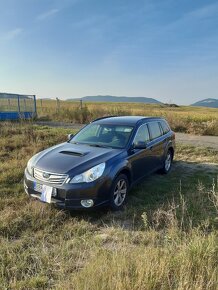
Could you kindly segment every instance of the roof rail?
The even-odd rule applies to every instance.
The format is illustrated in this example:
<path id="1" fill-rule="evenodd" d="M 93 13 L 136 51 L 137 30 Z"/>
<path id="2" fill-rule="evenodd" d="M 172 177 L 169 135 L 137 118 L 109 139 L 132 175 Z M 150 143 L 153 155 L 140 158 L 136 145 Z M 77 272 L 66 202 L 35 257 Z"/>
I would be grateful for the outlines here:
<path id="1" fill-rule="evenodd" d="M 90 122 L 91 123 L 95 122 L 96 121 L 109 118 L 113 117 L 117 117 L 117 115 L 112 115 L 110 116 L 106 116 L 98 118 Z"/>

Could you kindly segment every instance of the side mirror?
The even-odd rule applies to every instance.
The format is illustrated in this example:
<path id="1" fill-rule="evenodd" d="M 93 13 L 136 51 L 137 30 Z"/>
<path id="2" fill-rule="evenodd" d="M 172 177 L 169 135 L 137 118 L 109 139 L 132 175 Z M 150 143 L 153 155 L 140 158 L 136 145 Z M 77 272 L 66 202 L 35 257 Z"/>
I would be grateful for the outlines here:
<path id="1" fill-rule="evenodd" d="M 74 135 L 75 134 L 68 134 L 67 139 L 69 142 L 71 140 Z"/>
<path id="2" fill-rule="evenodd" d="M 145 149 L 147 146 L 146 142 L 141 141 L 137 141 L 139 142 L 135 142 L 133 145 L 133 148 L 136 149 Z"/>

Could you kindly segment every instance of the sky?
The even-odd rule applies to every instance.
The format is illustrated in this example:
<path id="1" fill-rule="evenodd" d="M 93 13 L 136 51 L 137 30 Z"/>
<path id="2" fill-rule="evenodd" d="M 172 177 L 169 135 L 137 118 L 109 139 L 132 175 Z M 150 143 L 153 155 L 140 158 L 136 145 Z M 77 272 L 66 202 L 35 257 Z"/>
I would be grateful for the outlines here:
<path id="1" fill-rule="evenodd" d="M 64 99 L 89 95 L 142 96 L 155 98 L 163 102 L 168 102 L 180 104 L 190 104 L 201 99 L 218 97 L 218 1 L 202 0 L 86 0 L 0 0 L 0 92 L 5 92 L 27 94 L 34 94 L 38 97 L 47 97 Z"/>

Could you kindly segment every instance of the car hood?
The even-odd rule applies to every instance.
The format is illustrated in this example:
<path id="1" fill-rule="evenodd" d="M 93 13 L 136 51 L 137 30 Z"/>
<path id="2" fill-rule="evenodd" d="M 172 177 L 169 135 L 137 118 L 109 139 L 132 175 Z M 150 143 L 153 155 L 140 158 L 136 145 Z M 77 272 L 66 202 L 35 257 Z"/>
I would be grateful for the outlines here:
<path id="1" fill-rule="evenodd" d="M 33 166 L 44 171 L 53 173 L 74 174 L 81 173 L 91 168 L 116 156 L 121 153 L 124 149 L 115 149 L 109 148 L 95 147 L 83 144 L 74 144 L 66 142 L 47 149 L 37 154 L 34 162 Z"/>

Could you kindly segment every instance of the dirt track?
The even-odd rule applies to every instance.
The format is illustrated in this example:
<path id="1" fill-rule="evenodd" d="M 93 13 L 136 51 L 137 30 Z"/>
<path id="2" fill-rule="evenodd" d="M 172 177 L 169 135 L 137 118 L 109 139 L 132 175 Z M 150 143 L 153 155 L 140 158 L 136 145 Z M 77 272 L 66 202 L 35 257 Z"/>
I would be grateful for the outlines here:
<path id="1" fill-rule="evenodd" d="M 176 133 L 176 140 L 180 143 L 197 146 L 210 147 L 218 150 L 218 136 L 203 136 L 193 135 L 181 133 Z"/>
<path id="2" fill-rule="evenodd" d="M 187 134 L 181 133 L 176 133 L 176 139 L 179 143 L 196 146 L 210 147 L 218 150 L 218 136 L 200 136 Z M 37 121 L 36 124 L 41 125 L 49 126 L 54 127 L 58 127 L 69 128 L 69 132 L 70 134 L 70 129 L 80 129 L 80 128 L 85 125 L 68 123 L 61 122 L 41 121 Z"/>

